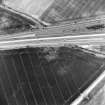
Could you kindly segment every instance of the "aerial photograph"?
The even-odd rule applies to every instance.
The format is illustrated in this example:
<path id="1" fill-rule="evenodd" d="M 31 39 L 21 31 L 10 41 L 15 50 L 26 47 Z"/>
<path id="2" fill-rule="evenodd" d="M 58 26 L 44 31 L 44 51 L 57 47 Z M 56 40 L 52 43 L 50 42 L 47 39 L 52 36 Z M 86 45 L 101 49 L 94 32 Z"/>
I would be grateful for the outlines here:
<path id="1" fill-rule="evenodd" d="M 105 0 L 0 0 L 0 105 L 105 105 Z"/>

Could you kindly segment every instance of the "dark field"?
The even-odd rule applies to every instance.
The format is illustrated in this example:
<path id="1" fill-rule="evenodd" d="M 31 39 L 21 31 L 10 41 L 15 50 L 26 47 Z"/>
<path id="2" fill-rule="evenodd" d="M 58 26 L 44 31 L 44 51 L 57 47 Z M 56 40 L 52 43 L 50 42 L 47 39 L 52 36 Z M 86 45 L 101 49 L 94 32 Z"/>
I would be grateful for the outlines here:
<path id="1" fill-rule="evenodd" d="M 71 48 L 69 47 L 39 47 L 35 48 L 28 48 L 13 50 L 5 51 L 1 51 L 0 54 L 0 101 L 1 105 L 69 105 L 78 96 L 89 86 L 92 81 L 96 79 L 99 74 L 102 73 L 105 68 L 105 59 L 103 58 L 99 58 L 97 57 L 93 54 L 82 51 L 80 48 L 76 47 Z"/>

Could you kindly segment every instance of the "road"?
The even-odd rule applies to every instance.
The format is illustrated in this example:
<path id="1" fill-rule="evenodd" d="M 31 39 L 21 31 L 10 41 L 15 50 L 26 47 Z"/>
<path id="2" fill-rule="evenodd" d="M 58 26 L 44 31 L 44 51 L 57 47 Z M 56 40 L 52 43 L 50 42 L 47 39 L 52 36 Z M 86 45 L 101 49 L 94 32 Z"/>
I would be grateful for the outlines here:
<path id="1" fill-rule="evenodd" d="M 30 47 L 34 46 L 32 47 L 39 46 L 49 46 L 47 45 L 54 46 L 54 45 L 58 46 L 56 45 L 60 46 L 65 44 L 69 44 L 82 45 L 104 45 L 105 43 L 105 34 L 99 33 L 101 34 L 82 35 L 72 36 L 60 37 L 44 38 L 37 38 L 33 35 L 35 34 L 30 34 L 29 36 L 29 33 L 26 37 L 26 35 L 22 37 L 23 36 L 19 37 L 15 37 L 17 36 L 11 38 L 7 37 L 8 38 L 1 38 L 0 41 L 0 48 L 3 49 L 9 49 L 23 47 L 30 46 Z"/>

